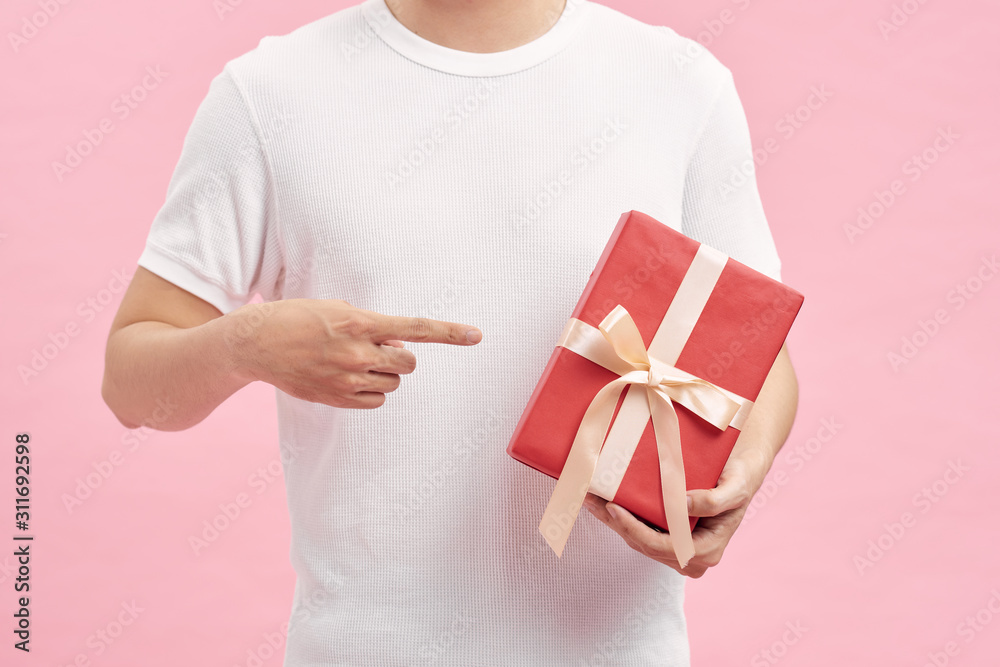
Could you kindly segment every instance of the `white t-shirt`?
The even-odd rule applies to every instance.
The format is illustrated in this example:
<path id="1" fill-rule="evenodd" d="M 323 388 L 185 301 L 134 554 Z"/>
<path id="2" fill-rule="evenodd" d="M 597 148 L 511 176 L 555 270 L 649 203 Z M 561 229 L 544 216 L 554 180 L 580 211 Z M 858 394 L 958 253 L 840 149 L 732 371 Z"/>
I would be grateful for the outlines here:
<path id="1" fill-rule="evenodd" d="M 591 2 L 571 0 L 553 28 L 530 44 L 495 54 L 459 52 L 428 42 L 398 23 L 381 0 L 368 0 L 280 36 L 264 37 L 257 48 L 226 63 L 198 110 L 139 264 L 229 313 L 259 292 L 266 301 L 287 298 L 343 299 L 357 307 L 391 315 L 422 316 L 478 326 L 485 338 L 473 347 L 406 343 L 418 358 L 417 369 L 375 410 L 339 409 L 276 394 L 292 537 L 290 556 L 297 575 L 285 667 L 416 665 L 688 665 L 689 655 L 683 611 L 684 577 L 628 548 L 621 538 L 583 511 L 560 560 L 548 549 L 536 527 L 555 481 L 509 458 L 504 448 L 619 216 L 630 208 L 641 211 L 777 279 L 780 264 L 756 189 L 747 121 L 729 70 L 693 41 Z"/>

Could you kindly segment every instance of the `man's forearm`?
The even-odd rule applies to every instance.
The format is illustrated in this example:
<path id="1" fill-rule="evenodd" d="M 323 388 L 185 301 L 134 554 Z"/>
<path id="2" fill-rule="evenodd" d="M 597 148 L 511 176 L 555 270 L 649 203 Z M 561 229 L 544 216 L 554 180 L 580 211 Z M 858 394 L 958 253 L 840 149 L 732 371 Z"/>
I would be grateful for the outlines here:
<path id="1" fill-rule="evenodd" d="M 750 415 L 741 432 L 731 456 L 743 457 L 757 473 L 753 482 L 752 492 L 756 492 L 790 433 L 797 409 L 798 399 L 798 385 L 796 375 L 788 353 L 787 346 L 783 345 L 763 385 Z"/>
<path id="2" fill-rule="evenodd" d="M 237 373 L 236 365 L 226 342 L 226 331 L 233 323 L 227 315 L 190 328 L 180 328 L 160 322 L 136 322 L 113 333 L 108 340 L 102 396 L 122 424 L 130 428 L 142 426 L 167 431 L 183 430 L 200 422 L 227 398 L 250 381 Z"/>

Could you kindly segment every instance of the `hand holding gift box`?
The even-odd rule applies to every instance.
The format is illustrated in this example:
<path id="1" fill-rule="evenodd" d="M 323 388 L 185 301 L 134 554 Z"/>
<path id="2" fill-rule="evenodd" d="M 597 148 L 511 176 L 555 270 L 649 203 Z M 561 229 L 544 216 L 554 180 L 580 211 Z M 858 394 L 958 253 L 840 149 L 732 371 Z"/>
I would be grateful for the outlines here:
<path id="1" fill-rule="evenodd" d="M 542 375 L 514 433 L 507 452 L 513 457 L 559 480 L 538 529 L 559 556 L 588 491 L 619 504 L 655 526 L 670 530 L 681 567 L 695 554 L 690 532 L 697 520 L 687 517 L 686 489 L 714 487 L 769 370 L 804 299 L 801 294 L 637 211 L 622 215 Z"/>

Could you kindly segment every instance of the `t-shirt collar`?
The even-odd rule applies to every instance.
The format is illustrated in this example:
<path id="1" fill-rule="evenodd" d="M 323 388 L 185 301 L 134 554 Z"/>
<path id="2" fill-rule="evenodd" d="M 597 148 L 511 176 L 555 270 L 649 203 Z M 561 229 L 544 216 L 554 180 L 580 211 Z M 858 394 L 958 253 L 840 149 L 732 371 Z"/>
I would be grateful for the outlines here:
<path id="1" fill-rule="evenodd" d="M 386 44 L 401 55 L 420 64 L 443 72 L 466 76 L 497 76 L 521 71 L 543 62 L 563 49 L 571 40 L 585 20 L 590 8 L 588 0 L 566 0 L 565 8 L 554 26 L 533 41 L 509 50 L 491 53 L 475 53 L 448 48 L 425 39 L 412 32 L 397 20 L 387 6 L 385 0 L 365 0 L 361 5 L 362 13 L 372 29 Z"/>

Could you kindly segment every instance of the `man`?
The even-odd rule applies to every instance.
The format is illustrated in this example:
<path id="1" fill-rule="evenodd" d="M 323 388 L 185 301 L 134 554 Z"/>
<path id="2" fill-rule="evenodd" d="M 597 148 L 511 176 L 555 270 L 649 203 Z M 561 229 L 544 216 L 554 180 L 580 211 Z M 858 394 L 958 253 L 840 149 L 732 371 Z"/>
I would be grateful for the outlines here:
<path id="1" fill-rule="evenodd" d="M 227 63 L 197 111 L 170 186 L 108 340 L 103 397 L 125 426 L 140 426 L 165 395 L 178 406 L 160 430 L 193 427 L 239 388 L 257 380 L 275 385 L 297 581 L 284 665 L 688 665 L 689 656 L 683 612 L 683 575 L 698 577 L 718 561 L 791 426 L 796 404 L 796 378 L 783 347 L 716 490 L 690 491 L 690 514 L 704 518 L 695 532 L 696 557 L 680 571 L 668 535 L 654 532 L 621 508 L 591 496 L 589 508 L 601 523 L 582 516 L 561 560 L 550 553 L 536 527 L 554 482 L 505 456 L 505 446 L 560 332 L 622 211 L 640 210 L 778 279 L 780 265 L 753 178 L 733 179 L 753 165 L 748 128 L 730 72 L 710 54 L 668 28 L 647 26 L 601 5 L 574 0 L 390 0 L 368 0 L 279 37 L 265 37 L 255 49 Z"/>

